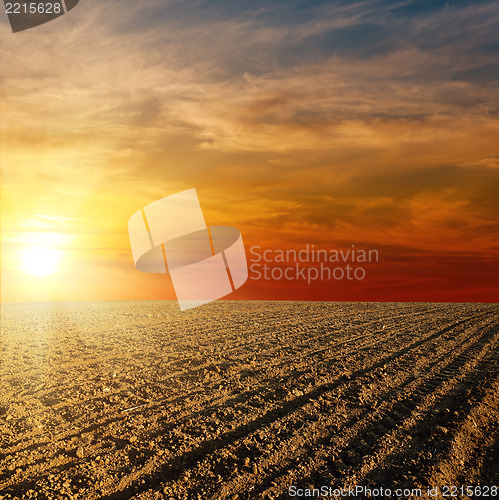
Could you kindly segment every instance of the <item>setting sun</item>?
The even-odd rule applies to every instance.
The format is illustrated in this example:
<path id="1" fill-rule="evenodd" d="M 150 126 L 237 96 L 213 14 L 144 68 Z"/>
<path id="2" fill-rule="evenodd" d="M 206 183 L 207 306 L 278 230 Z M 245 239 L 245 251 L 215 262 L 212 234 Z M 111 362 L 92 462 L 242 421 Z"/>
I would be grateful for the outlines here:
<path id="1" fill-rule="evenodd" d="M 34 276 L 46 276 L 52 274 L 57 270 L 57 266 L 60 259 L 59 256 L 60 252 L 53 249 L 41 248 L 37 249 L 28 249 L 23 251 L 21 257 L 22 267 L 24 271 Z"/>

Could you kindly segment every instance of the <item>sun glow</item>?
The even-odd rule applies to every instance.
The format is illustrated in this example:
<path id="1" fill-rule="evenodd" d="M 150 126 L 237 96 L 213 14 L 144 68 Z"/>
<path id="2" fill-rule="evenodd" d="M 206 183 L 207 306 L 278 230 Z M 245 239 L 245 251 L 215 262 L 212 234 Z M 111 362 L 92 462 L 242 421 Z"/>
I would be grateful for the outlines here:
<path id="1" fill-rule="evenodd" d="M 47 248 L 36 248 L 32 249 L 27 249 L 22 252 L 21 257 L 22 269 L 31 275 L 40 277 L 52 274 L 56 271 L 60 260 L 60 253 L 58 250 Z"/>

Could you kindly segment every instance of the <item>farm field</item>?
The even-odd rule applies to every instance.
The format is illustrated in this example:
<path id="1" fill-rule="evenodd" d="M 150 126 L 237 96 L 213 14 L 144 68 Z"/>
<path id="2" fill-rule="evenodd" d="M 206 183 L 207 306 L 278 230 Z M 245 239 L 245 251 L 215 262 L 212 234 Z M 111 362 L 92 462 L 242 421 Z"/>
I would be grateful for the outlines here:
<path id="1" fill-rule="evenodd" d="M 0 499 L 27 498 L 48 499 L 273 499 L 290 498 L 290 487 L 308 488 L 356 486 L 417 489 L 435 486 L 499 485 L 499 304 L 431 304 L 220 301 L 181 314 L 175 302 L 148 301 L 142 302 L 117 302 L 2 304 L 0 383 Z"/>

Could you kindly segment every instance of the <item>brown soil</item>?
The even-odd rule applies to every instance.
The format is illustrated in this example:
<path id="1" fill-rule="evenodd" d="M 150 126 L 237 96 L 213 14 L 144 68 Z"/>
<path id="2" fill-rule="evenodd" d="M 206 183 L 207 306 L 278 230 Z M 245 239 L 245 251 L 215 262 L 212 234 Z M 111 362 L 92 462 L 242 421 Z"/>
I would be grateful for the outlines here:
<path id="1" fill-rule="evenodd" d="M 481 304 L 371 304 L 286 302 L 219 302 L 181 314 L 173 302 L 68 303 L 2 305 L 0 424 L 0 499 L 22 498 L 125 499 L 131 498 L 214 499 L 290 498 L 290 486 L 301 488 L 365 485 L 396 489 L 436 486 L 499 485 L 499 361 L 499 305 Z"/>

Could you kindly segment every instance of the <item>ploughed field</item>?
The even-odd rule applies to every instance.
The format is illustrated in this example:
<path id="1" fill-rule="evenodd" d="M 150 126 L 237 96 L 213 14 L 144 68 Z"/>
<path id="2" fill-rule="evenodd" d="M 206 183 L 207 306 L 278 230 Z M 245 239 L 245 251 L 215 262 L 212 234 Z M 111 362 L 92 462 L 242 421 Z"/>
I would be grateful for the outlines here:
<path id="1" fill-rule="evenodd" d="M 272 302 L 220 301 L 181 314 L 175 302 L 141 302 L 12 304 L 2 305 L 0 384 L 0 498 L 213 499 L 290 498 L 290 492 L 324 486 L 339 488 L 358 485 L 389 488 L 499 485 L 499 360 L 499 306 L 491 304 L 429 304 Z"/>

